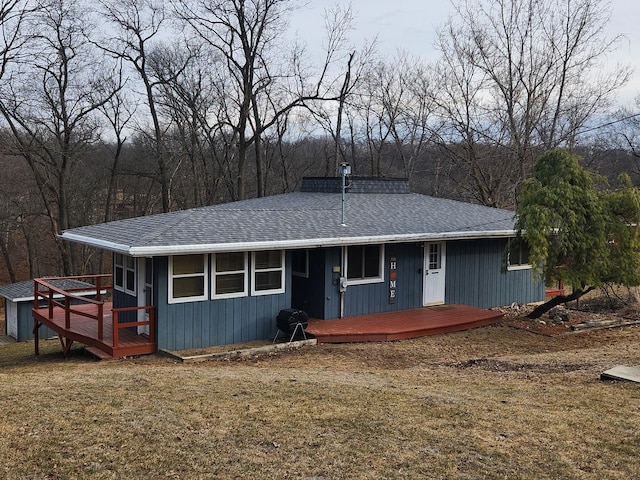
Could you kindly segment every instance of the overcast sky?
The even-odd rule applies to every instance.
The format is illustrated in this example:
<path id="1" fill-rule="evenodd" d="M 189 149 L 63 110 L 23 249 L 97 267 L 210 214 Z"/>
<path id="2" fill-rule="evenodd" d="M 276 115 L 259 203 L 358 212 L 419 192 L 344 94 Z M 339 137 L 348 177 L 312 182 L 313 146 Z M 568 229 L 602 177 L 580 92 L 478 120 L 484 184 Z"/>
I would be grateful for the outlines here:
<path id="1" fill-rule="evenodd" d="M 356 45 L 361 44 L 366 40 L 378 36 L 380 53 L 390 58 L 399 48 L 427 60 L 437 59 L 438 54 L 433 47 L 436 32 L 454 10 L 448 0 L 352 0 L 351 4 L 355 15 L 356 30 L 350 35 Z M 630 103 L 640 92 L 640 0 L 611 0 L 612 16 L 608 32 L 612 36 L 619 34 L 625 35 L 626 39 L 621 42 L 614 58 L 608 59 L 613 63 L 619 62 L 630 65 L 634 68 L 632 82 L 619 94 L 621 103 Z M 291 28 L 299 32 L 299 36 L 311 42 L 314 37 L 321 41 L 323 29 L 322 15 L 324 10 L 336 4 L 336 0 L 310 0 L 309 5 L 294 15 L 291 20 Z"/>

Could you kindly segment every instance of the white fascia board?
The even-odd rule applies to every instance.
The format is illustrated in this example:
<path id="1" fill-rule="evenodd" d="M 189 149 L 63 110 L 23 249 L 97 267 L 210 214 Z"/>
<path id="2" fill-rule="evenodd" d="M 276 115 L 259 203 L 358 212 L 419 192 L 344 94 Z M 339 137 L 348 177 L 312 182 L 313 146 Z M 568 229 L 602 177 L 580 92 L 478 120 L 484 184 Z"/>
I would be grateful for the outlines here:
<path id="1" fill-rule="evenodd" d="M 101 240 L 94 237 L 90 237 L 64 232 L 57 236 L 61 239 L 92 246 L 103 249 L 112 251 L 118 253 L 127 254 L 128 256 L 131 247 L 130 246 L 113 242 Z"/>
<path id="2" fill-rule="evenodd" d="M 145 257 L 208 253 L 220 253 L 240 251 L 250 251 L 328 247 L 352 245 L 413 242 L 418 241 L 468 240 L 486 238 L 506 238 L 515 236 L 515 230 L 504 230 L 487 232 L 483 231 L 452 232 L 425 234 L 415 234 L 345 237 L 271 241 L 223 243 L 146 247 L 132 247 L 128 250 L 128 254 L 135 257 Z"/>
<path id="3" fill-rule="evenodd" d="M 250 251 L 309 248 L 332 247 L 336 246 L 423 241 L 468 240 L 486 238 L 505 238 L 515 236 L 516 230 L 474 231 L 412 234 L 368 236 L 341 237 L 289 240 L 201 244 L 152 246 L 134 247 L 85 236 L 65 233 L 58 236 L 63 239 L 112 251 L 135 257 L 146 257 L 209 253 L 221 253 L 239 251 Z"/>

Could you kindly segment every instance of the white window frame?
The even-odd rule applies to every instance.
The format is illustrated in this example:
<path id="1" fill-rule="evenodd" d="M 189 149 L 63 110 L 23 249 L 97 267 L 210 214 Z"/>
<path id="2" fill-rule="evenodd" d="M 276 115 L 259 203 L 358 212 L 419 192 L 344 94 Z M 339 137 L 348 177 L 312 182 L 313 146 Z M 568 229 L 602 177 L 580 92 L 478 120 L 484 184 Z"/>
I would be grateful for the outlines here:
<path id="1" fill-rule="evenodd" d="M 170 256 L 168 260 L 168 303 L 171 304 L 184 303 L 208 300 L 208 273 L 209 269 L 208 266 L 208 254 L 186 254 L 184 255 L 180 255 Z M 174 278 L 188 278 L 190 277 L 204 277 L 203 294 L 198 296 L 182 297 L 174 298 L 173 291 L 173 282 Z M 203 273 L 199 272 L 190 274 L 173 275 L 173 261 L 175 257 L 188 256 L 191 255 L 199 255 L 203 257 Z"/>
<path id="2" fill-rule="evenodd" d="M 292 275 L 305 278 L 309 278 L 309 252 L 308 248 L 303 250 L 294 250 L 291 252 L 292 262 Z M 296 271 L 294 268 L 293 259 L 293 255 L 302 252 L 304 255 L 304 271 Z"/>
<path id="3" fill-rule="evenodd" d="M 366 247 L 375 245 L 351 245 L 343 247 L 344 248 L 345 268 L 345 273 L 347 285 L 358 285 L 378 283 L 384 282 L 385 249 L 385 244 L 379 244 L 380 251 L 379 256 L 379 276 L 375 277 L 361 278 L 348 278 L 348 268 L 349 262 L 348 255 L 349 247 L 355 247 L 359 246 Z"/>
<path id="4" fill-rule="evenodd" d="M 510 244 L 512 240 L 511 238 L 508 239 L 507 252 L 507 269 L 508 271 L 512 271 L 532 269 L 532 265 L 530 264 L 511 264 L 511 257 Z"/>
<path id="5" fill-rule="evenodd" d="M 285 250 L 279 250 L 280 254 L 280 267 L 276 268 L 260 269 L 256 269 L 255 260 L 256 252 L 251 252 L 251 270 L 252 274 L 251 289 L 251 295 L 256 296 L 280 294 L 285 292 Z M 275 271 L 281 271 L 281 288 L 277 289 L 261 290 L 256 290 L 256 273 L 273 272 Z"/>
<path id="6" fill-rule="evenodd" d="M 244 258 L 244 270 L 217 272 L 216 263 L 217 255 L 224 255 L 224 253 L 218 254 L 212 254 L 211 259 L 212 266 L 211 269 L 212 273 L 211 292 L 211 298 L 216 299 L 235 298 L 248 296 L 248 279 L 249 275 L 248 260 L 248 252 L 228 252 L 231 253 L 242 253 Z M 232 274 L 244 273 L 244 284 L 242 292 L 237 292 L 222 294 L 216 294 L 216 289 L 217 277 Z"/>
<path id="7" fill-rule="evenodd" d="M 135 258 L 119 253 L 114 253 L 113 262 L 113 288 L 118 291 L 134 296 L 136 295 L 136 290 L 137 274 Z M 118 268 L 122 269 L 122 285 L 117 285 L 116 281 L 117 277 L 116 272 L 117 267 Z M 133 288 L 129 288 L 128 275 L 131 271 L 133 274 Z M 133 267 L 128 266 L 128 259 L 133 260 Z"/>

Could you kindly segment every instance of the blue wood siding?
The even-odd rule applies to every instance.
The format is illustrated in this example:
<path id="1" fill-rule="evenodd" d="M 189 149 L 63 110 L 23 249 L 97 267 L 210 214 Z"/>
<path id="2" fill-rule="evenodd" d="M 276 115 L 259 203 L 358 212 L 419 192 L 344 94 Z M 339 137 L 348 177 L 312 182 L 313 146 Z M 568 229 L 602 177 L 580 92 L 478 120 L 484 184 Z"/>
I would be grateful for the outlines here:
<path id="1" fill-rule="evenodd" d="M 118 290 L 114 288 L 112 292 L 113 304 L 113 308 L 120 308 L 137 307 L 137 297 Z M 137 312 L 132 311 L 130 312 L 126 312 L 120 313 L 118 318 L 120 323 L 125 322 L 133 322 L 137 321 Z"/>
<path id="2" fill-rule="evenodd" d="M 168 303 L 168 257 L 158 258 L 154 265 L 156 281 L 155 285 L 157 314 L 157 341 L 159 349 L 179 350 L 273 338 L 276 332 L 275 318 L 281 309 L 291 308 L 291 266 L 290 255 L 287 251 L 285 266 L 285 293 L 272 295 L 249 296 L 245 297 L 172 304 Z"/>
<path id="3" fill-rule="evenodd" d="M 484 240 L 447 241 L 446 260 L 446 273 L 445 304 L 457 303 L 486 308 L 508 305 L 514 302 L 519 303 L 527 303 L 541 301 L 545 298 L 544 282 L 535 279 L 530 269 L 513 270 L 507 271 L 504 267 L 504 256 L 507 239 L 486 239 Z"/>
<path id="4" fill-rule="evenodd" d="M 338 247 L 310 249 L 309 278 L 291 277 L 291 252 L 286 252 L 285 273 L 285 293 L 279 294 L 173 304 L 168 304 L 168 257 L 154 258 L 154 295 L 157 314 L 157 348 L 175 350 L 243 342 L 272 338 L 276 331 L 275 318 L 280 310 L 291 307 L 302 308 L 313 317 L 326 319 L 339 318 L 340 312 L 339 271 L 334 271 L 334 267 L 341 269 L 342 248 Z M 448 241 L 446 249 L 446 280 L 445 303 L 459 303 L 486 308 L 516 303 L 526 303 L 545 299 L 543 282 L 534 280 L 530 269 L 507 271 L 503 268 L 506 239 L 488 239 L 468 241 Z M 423 302 L 424 250 L 422 242 L 385 245 L 384 282 L 348 286 L 344 296 L 344 316 L 407 310 L 421 307 Z M 396 298 L 394 303 L 389 303 L 390 271 L 390 259 L 393 254 L 396 258 Z M 133 297 L 122 296 L 117 302 L 136 301 Z"/>
<path id="5" fill-rule="evenodd" d="M 384 281 L 379 283 L 348 286 L 345 293 L 345 307 L 344 316 L 348 316 L 397 311 L 422 307 L 422 283 L 423 251 L 422 244 L 418 243 L 385 244 L 384 261 Z M 390 277 L 389 272 L 391 255 L 396 256 L 397 266 L 397 283 L 395 304 L 389 302 Z"/>

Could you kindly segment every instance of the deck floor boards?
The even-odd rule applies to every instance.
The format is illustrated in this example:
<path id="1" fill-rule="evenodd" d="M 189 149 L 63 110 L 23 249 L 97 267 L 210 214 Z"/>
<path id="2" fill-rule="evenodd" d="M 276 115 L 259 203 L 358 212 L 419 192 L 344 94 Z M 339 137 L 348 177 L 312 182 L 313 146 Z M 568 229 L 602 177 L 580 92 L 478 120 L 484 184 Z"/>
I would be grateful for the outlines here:
<path id="1" fill-rule="evenodd" d="M 118 335 L 118 345 L 114 347 L 112 303 L 105 303 L 103 317 L 103 338 L 99 340 L 97 320 L 77 314 L 71 315 L 70 329 L 66 329 L 64 308 L 54 307 L 53 316 L 49 318 L 47 308 L 34 310 L 33 314 L 39 322 L 46 325 L 61 336 L 86 345 L 99 348 L 112 356 L 121 356 L 142 354 L 155 352 L 155 343 L 147 337 L 138 334 L 126 329 L 120 329 Z M 75 310 L 95 314 L 96 308 L 93 304 L 73 306 Z"/>
<path id="2" fill-rule="evenodd" d="M 422 308 L 404 311 L 356 316 L 333 320 L 322 320 L 310 319 L 306 332 L 311 334 L 321 343 L 366 342 L 388 341 L 411 338 L 469 329 L 498 322 L 504 316 L 500 312 L 456 304 Z"/>

